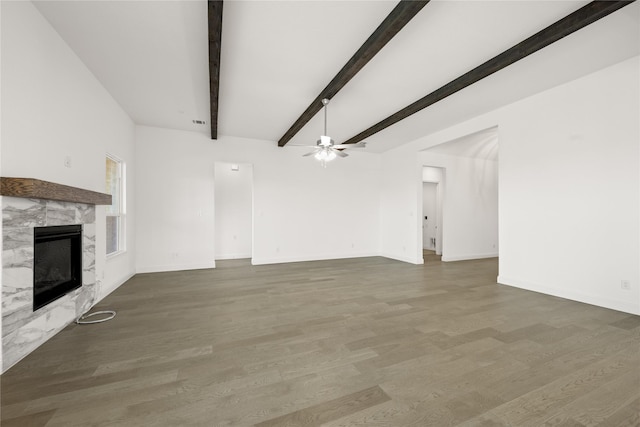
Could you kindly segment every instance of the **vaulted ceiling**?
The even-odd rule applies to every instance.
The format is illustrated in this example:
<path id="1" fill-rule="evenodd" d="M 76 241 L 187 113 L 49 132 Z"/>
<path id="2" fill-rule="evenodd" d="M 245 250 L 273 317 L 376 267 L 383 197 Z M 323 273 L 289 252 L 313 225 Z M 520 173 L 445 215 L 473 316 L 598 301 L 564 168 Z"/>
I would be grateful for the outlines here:
<path id="1" fill-rule="evenodd" d="M 398 1 L 225 1 L 223 6 L 216 134 L 261 139 L 277 144 L 397 5 Z M 162 1 L 48 1 L 34 2 L 40 11 L 137 124 L 211 134 L 208 9 L 206 0 Z M 339 144 L 360 133 L 559 20 L 586 5 L 587 1 L 431 1 L 418 11 L 332 98 L 329 108 L 328 132 Z M 419 137 L 639 54 L 640 50 L 640 9 L 637 1 L 377 133 L 367 137 L 369 151 L 381 152 Z M 322 114 L 307 114 L 312 117 L 286 145 L 313 145 L 322 131 Z"/>

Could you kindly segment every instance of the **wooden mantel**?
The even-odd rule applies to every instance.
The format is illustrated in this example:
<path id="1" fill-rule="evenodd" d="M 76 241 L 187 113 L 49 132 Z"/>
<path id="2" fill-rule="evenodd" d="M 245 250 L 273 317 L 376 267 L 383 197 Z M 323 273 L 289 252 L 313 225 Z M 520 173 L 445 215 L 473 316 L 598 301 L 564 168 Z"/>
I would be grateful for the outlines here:
<path id="1" fill-rule="evenodd" d="M 113 202 L 111 195 L 78 188 L 30 178 L 22 178 L 0 177 L 0 195 L 5 196 L 27 198 L 42 199 L 98 205 L 109 205 Z"/>

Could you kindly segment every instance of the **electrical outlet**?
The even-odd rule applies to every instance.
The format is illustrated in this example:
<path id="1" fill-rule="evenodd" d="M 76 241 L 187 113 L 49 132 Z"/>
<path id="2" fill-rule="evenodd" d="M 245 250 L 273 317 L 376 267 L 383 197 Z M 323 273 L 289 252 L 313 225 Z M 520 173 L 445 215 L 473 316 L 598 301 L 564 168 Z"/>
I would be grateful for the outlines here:
<path id="1" fill-rule="evenodd" d="M 629 280 L 621 280 L 621 288 L 624 290 L 629 290 L 631 289 L 631 285 Z"/>

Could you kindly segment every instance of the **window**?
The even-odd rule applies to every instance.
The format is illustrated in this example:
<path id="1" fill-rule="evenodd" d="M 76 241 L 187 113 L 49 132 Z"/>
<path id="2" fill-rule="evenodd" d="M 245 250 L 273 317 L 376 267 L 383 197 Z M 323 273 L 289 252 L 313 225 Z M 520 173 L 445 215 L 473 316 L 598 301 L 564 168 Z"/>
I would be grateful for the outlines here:
<path id="1" fill-rule="evenodd" d="M 124 230 L 125 222 L 125 163 L 114 157 L 108 155 L 106 158 L 106 192 L 112 196 L 112 204 L 107 206 L 106 215 L 106 254 L 111 255 L 116 254 L 125 250 Z"/>

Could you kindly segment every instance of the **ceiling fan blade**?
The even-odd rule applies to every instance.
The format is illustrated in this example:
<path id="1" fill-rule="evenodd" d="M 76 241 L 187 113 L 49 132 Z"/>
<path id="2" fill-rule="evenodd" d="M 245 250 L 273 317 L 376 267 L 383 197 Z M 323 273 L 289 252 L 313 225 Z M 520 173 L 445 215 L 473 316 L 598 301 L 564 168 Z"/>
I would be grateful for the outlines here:
<path id="1" fill-rule="evenodd" d="M 343 144 L 333 145 L 333 148 L 343 149 L 352 148 L 366 148 L 366 142 L 358 142 L 360 143 L 352 144 Z"/>
<path id="2" fill-rule="evenodd" d="M 348 157 L 348 154 L 343 152 L 344 151 L 337 150 L 332 147 L 332 150 L 337 156 L 342 157 Z"/>
<path id="3" fill-rule="evenodd" d="M 321 149 L 317 149 L 313 151 L 305 154 L 304 153 L 303 157 L 314 155 L 320 151 L 321 151 Z"/>

